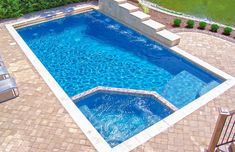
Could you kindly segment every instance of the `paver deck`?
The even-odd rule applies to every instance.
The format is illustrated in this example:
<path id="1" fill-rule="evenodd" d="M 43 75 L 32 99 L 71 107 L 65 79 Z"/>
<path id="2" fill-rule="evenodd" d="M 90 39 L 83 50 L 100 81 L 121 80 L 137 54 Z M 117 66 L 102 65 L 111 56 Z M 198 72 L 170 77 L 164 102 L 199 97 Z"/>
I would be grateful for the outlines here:
<path id="1" fill-rule="evenodd" d="M 156 151 L 159 152 L 179 152 L 177 151 L 194 152 L 203 151 L 208 146 L 218 115 L 218 107 L 225 107 L 231 110 L 235 108 L 235 86 L 220 96 L 210 102 L 182 120 L 166 131 L 157 136 L 156 136 L 143 145 L 138 147 L 133 151 L 137 152 L 141 152 L 145 151 L 152 152 Z M 178 33 L 181 37 L 181 41 L 179 47 L 192 54 L 207 62 L 212 65 L 234 76 L 235 74 L 235 44 L 232 43 L 213 36 L 200 33 L 188 32 L 183 33 Z"/>
<path id="2" fill-rule="evenodd" d="M 19 47 L 2 24 L 0 27 L 1 38 L 0 36 L 0 52 L 6 64 L 11 75 L 16 78 L 20 93 L 20 97 L 0 104 L 0 151 L 10 151 L 25 152 L 30 151 L 35 152 L 40 151 L 72 151 L 76 152 L 83 151 L 89 152 L 95 150 L 87 138 L 77 126 L 49 88 L 28 60 Z M 163 151 L 203 151 L 208 144 L 218 115 L 218 107 L 226 107 L 230 109 L 235 109 L 235 86 L 223 94 L 191 114 L 164 132 L 151 139 L 146 143 L 138 147 L 134 151 L 140 152 Z M 235 44 L 230 43 L 212 36 L 198 33 L 179 33 L 181 40 L 179 47 L 209 63 L 234 76 L 235 74 Z"/>

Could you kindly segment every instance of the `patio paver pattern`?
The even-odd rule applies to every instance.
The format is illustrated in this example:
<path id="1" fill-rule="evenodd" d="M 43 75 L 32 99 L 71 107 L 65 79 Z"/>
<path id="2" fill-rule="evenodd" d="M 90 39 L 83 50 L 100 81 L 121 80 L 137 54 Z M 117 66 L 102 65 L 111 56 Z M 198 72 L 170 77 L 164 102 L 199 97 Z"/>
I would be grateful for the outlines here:
<path id="1" fill-rule="evenodd" d="M 208 146 L 218 115 L 218 109 L 221 107 L 227 108 L 230 110 L 235 109 L 235 87 L 233 87 L 227 91 L 220 96 L 211 101 L 207 104 L 194 112 L 164 132 L 156 136 L 143 145 L 138 147 L 133 151 L 140 152 L 146 151 L 151 152 L 155 151 L 160 152 L 171 152 L 175 151 L 196 152 L 200 151 L 204 152 L 204 149 Z M 235 44 L 232 43 L 213 36 L 200 33 L 190 32 L 178 33 L 181 37 L 181 41 L 179 45 L 180 48 L 216 67 L 233 76 L 235 75 Z"/>
<path id="2" fill-rule="evenodd" d="M 19 47 L 10 35 L 4 26 L 0 25 L 0 31 L 1 35 L 0 40 L 0 52 L 11 75 L 16 79 L 20 93 L 20 97 L 0 104 L 0 151 L 15 151 L 19 152 L 34 151 L 84 151 L 88 152 L 92 151 L 96 151 L 87 138 L 75 123 L 37 72 Z M 235 109 L 235 86 L 223 94 L 191 114 L 164 132 L 158 135 L 142 145 L 133 150 L 137 152 L 166 151 L 203 151 L 208 144 L 218 115 L 218 107 L 226 107 L 230 109 Z M 235 44 L 216 38 L 212 36 L 199 33 L 178 33 L 182 37 L 179 47 L 226 72 L 234 76 L 235 74 Z"/>

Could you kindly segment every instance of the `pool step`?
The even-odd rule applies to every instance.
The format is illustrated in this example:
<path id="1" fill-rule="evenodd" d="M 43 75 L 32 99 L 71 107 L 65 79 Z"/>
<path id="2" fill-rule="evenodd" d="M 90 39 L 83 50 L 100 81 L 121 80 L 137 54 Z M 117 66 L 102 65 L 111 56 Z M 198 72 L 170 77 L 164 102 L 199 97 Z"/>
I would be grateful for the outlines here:
<path id="1" fill-rule="evenodd" d="M 93 115 L 91 111 L 88 107 L 87 105 L 82 105 L 84 106 L 79 106 L 79 108 L 87 117 L 91 118 Z"/>
<path id="2" fill-rule="evenodd" d="M 168 100 L 172 102 L 176 107 L 180 108 L 185 105 L 186 105 L 188 101 L 192 101 L 197 97 L 198 93 L 200 90 L 205 84 L 205 83 L 192 74 L 186 71 L 183 71 L 181 72 L 175 76 L 170 80 L 168 82 L 166 85 L 162 95 Z"/>
<path id="3" fill-rule="evenodd" d="M 127 0 L 114 0 L 114 2 L 116 2 L 118 4 L 122 4 L 127 2 Z"/>
<path id="4" fill-rule="evenodd" d="M 140 11 L 136 11 L 136 12 L 131 13 L 131 16 L 137 20 L 138 22 L 142 22 L 150 19 L 150 15 L 144 13 Z"/>
<path id="5" fill-rule="evenodd" d="M 129 13 L 131 13 L 139 10 L 140 9 L 136 6 L 129 3 L 122 3 L 124 4 L 119 4 L 120 9 L 121 9 Z M 127 15 L 129 14 L 124 14 Z"/>
<path id="6" fill-rule="evenodd" d="M 198 95 L 201 96 L 203 95 L 213 88 L 219 85 L 219 83 L 215 81 L 211 81 L 211 82 L 202 87 L 203 88 L 199 91 Z"/>
<path id="7" fill-rule="evenodd" d="M 99 6 L 101 11 L 106 14 L 113 17 L 138 31 L 139 31 L 155 40 L 156 40 L 164 44 L 170 46 L 174 46 L 180 43 L 180 37 L 177 35 L 167 30 L 165 30 L 165 25 L 162 24 L 150 19 L 150 15 L 147 14 L 140 11 L 138 7 L 123 0 L 99 0 Z"/>
<path id="8" fill-rule="evenodd" d="M 143 22 L 144 25 L 151 30 L 153 31 L 151 32 L 155 32 L 154 33 L 162 30 L 165 29 L 165 25 L 162 24 L 151 19 L 148 20 Z"/>
<path id="9" fill-rule="evenodd" d="M 174 46 L 178 44 L 179 44 L 180 40 L 180 36 L 177 35 L 169 31 L 164 29 L 165 30 L 162 30 L 156 33 L 155 38 L 162 43 L 167 45 L 170 46 Z"/>
<path id="10" fill-rule="evenodd" d="M 123 4 L 119 4 L 118 13 L 116 16 L 116 18 L 129 25 L 130 24 L 131 26 L 131 23 L 136 22 L 133 20 L 135 20 L 131 14 L 131 13 L 135 12 L 139 10 L 139 8 L 134 5 L 133 5 L 129 3 L 125 3 Z"/>
<path id="11" fill-rule="evenodd" d="M 140 31 L 149 36 L 152 37 L 154 33 L 155 33 L 164 29 L 165 27 L 166 26 L 162 24 L 155 21 L 151 19 L 144 21 L 139 24 L 137 28 L 141 30 Z"/>
<path id="12" fill-rule="evenodd" d="M 121 20 L 127 24 L 134 27 L 135 28 L 139 30 L 141 28 L 142 22 L 150 19 L 150 15 L 144 13 L 140 11 L 135 11 L 135 12 L 125 15 L 123 15 L 127 13 L 123 12 L 119 13 L 122 14 L 122 17 L 120 17 Z"/>

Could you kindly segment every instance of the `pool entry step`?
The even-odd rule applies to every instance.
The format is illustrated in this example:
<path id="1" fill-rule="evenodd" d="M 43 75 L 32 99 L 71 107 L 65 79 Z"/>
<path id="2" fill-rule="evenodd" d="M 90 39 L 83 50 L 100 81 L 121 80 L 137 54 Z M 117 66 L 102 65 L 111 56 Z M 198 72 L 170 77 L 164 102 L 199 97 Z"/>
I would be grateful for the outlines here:
<path id="1" fill-rule="evenodd" d="M 138 7 L 129 3 L 125 0 L 100 0 L 99 3 L 100 11 L 101 11 L 107 15 L 121 21 L 131 27 L 141 32 L 155 40 L 156 40 L 168 46 L 173 46 L 178 45 L 180 41 L 180 37 L 177 35 L 165 29 L 165 25 L 162 24 L 151 19 L 150 20 L 150 15 L 147 14 L 140 11 Z"/>

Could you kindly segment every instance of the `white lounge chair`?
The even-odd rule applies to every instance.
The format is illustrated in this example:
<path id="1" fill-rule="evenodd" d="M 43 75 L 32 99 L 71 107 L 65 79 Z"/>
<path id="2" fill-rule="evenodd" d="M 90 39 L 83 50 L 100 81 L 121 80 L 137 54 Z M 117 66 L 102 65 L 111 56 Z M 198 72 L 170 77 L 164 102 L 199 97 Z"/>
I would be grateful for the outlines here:
<path id="1" fill-rule="evenodd" d="M 1 57 L 0 55 L 0 66 L 4 66 L 4 63 L 2 58 Z"/>
<path id="2" fill-rule="evenodd" d="M 12 99 L 19 96 L 19 94 L 16 84 L 15 79 L 11 78 L 9 78 L 7 79 L 1 80 L 0 83 L 0 103 L 10 99 Z"/>
<path id="3" fill-rule="evenodd" d="M 0 78 L 3 79 L 9 78 L 10 76 L 5 66 L 0 66 Z"/>

